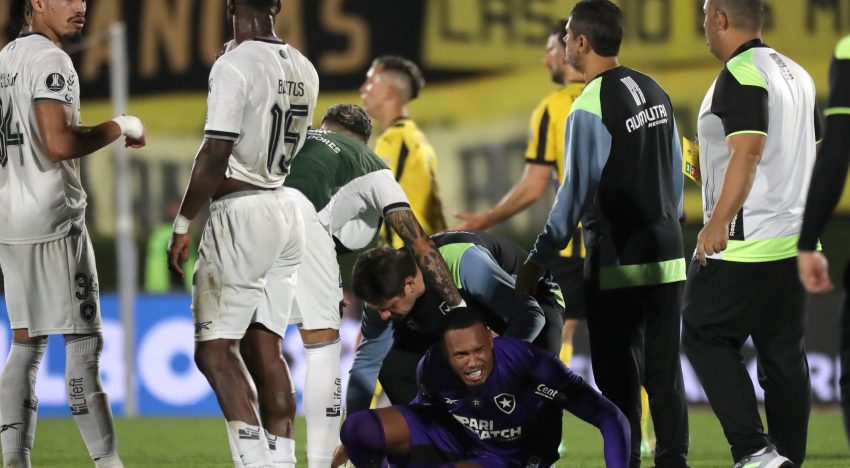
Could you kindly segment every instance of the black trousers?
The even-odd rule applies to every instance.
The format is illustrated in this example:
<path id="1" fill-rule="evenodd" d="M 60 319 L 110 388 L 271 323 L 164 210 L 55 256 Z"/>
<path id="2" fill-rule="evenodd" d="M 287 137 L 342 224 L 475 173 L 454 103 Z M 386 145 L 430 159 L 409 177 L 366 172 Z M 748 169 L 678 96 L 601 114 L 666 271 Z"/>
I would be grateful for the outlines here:
<path id="1" fill-rule="evenodd" d="M 850 442 L 850 261 L 845 266 L 844 278 L 845 298 L 840 327 L 841 332 L 840 343 L 840 351 L 841 373 L 839 382 L 841 395 L 841 405 L 844 418 L 845 432 Z"/>
<path id="2" fill-rule="evenodd" d="M 805 458 L 808 422 L 811 408 L 811 391 L 809 369 L 804 348 L 805 308 L 806 295 L 798 278 L 796 257 L 783 260 L 758 263 L 730 262 L 710 259 L 704 268 L 694 261 L 689 267 L 683 310 L 684 322 L 683 344 L 688 357 L 722 426 L 730 446 L 733 458 L 737 461 L 773 442 L 780 453 L 799 467 Z M 755 392 L 741 354 L 741 349 L 748 337 L 752 337 L 757 356 L 759 384 L 764 389 L 766 418 L 770 433 L 765 434 L 759 414 Z"/>
<path id="3" fill-rule="evenodd" d="M 584 279 L 583 271 L 584 269 L 584 259 L 580 258 L 571 258 L 559 257 L 550 267 L 549 271 L 561 289 L 565 304 L 565 317 L 568 319 L 579 319 L 583 320 L 587 317 Z"/>
<path id="4" fill-rule="evenodd" d="M 631 429 L 631 467 L 640 467 L 641 415 L 640 386 L 644 385 L 650 398 L 650 411 L 654 422 L 657 442 L 654 464 L 659 467 L 685 467 L 688 448 L 688 430 L 687 409 L 679 355 L 680 339 L 680 308 L 682 293 L 682 282 L 663 285 L 636 287 L 601 291 L 590 286 L 587 291 L 588 312 L 587 316 L 593 372 L 596 384 L 605 396 L 621 409 L 629 421 Z"/>
<path id="5" fill-rule="evenodd" d="M 384 360 L 379 373 L 379 380 L 385 393 L 392 404 L 405 404 L 410 402 L 417 394 L 416 372 L 419 360 L 424 355 L 424 351 L 412 351 L 395 348 L 391 348 Z"/>

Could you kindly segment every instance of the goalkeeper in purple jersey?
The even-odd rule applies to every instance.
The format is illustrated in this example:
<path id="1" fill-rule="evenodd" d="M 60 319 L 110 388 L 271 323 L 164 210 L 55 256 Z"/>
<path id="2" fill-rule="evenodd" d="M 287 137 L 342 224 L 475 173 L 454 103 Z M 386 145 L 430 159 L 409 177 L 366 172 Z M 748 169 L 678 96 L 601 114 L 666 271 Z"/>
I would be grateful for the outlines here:
<path id="1" fill-rule="evenodd" d="M 628 421 L 619 409 L 561 363 L 555 356 L 526 342 L 505 337 L 493 338 L 481 313 L 467 307 L 448 312 L 443 323 L 441 342 L 430 349 L 420 361 L 417 374 L 420 390 L 416 399 L 410 404 L 357 412 L 350 415 L 342 426 L 341 437 L 347 455 L 356 467 L 403 466 L 408 467 L 445 466 L 472 467 L 548 467 L 558 459 L 557 447 L 560 441 L 562 409 L 599 428 L 604 440 L 604 459 L 607 467 L 628 467 L 630 451 L 630 430 Z"/>

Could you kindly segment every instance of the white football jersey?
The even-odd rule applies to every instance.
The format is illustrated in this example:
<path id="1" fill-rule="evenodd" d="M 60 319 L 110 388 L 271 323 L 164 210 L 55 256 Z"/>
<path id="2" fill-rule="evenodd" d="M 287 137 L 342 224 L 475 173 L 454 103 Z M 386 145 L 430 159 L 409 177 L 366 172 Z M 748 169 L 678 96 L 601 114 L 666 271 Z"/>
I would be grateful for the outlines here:
<path id="1" fill-rule="evenodd" d="M 71 160 L 55 163 L 48 159 L 35 116 L 35 105 L 42 101 L 58 102 L 65 106 L 67 123 L 72 126 L 80 125 L 78 79 L 70 57 L 45 36 L 38 34 L 28 34 L 20 37 L 5 46 L 0 53 L 0 244 L 30 244 L 52 241 L 66 236 L 73 225 L 82 226 L 87 198 L 80 181 L 78 160 Z"/>
<path id="2" fill-rule="evenodd" d="M 205 127 L 205 137 L 235 141 L 226 176 L 265 188 L 280 188 L 289 170 L 289 164 L 303 144 L 307 131 L 311 124 L 319 90 L 318 74 L 310 61 L 292 46 L 276 41 L 256 39 L 244 42 L 218 59 L 210 71 L 207 121 Z"/>

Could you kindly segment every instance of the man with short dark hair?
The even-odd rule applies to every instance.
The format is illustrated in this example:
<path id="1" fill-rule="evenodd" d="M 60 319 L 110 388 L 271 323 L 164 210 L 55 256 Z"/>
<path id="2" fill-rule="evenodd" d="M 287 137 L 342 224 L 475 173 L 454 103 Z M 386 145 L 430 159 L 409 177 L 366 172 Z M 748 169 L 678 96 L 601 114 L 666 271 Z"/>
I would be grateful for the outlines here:
<path id="1" fill-rule="evenodd" d="M 353 269 L 353 291 L 365 304 L 362 326 L 363 339 L 357 349 L 351 370 L 346 401 L 349 412 L 368 408 L 377 377 L 392 403 L 408 403 L 416 394 L 415 370 L 416 364 L 428 348 L 438 341 L 440 320 L 447 310 L 441 297 L 424 281 L 420 270 L 407 250 L 382 247 L 361 254 Z M 532 342 L 556 356 L 560 346 L 560 333 L 563 323 L 563 302 L 560 290 L 548 274 L 541 280 L 539 293 L 532 297 L 521 298 L 513 292 L 514 281 L 512 276 L 527 255 L 527 251 L 507 240 L 482 232 L 448 232 L 431 236 L 449 268 L 453 279 L 466 303 L 483 311 L 491 328 L 499 334 Z"/>
<path id="2" fill-rule="evenodd" d="M 685 267 L 679 218 L 682 212 L 683 177 L 681 173 L 681 149 L 669 97 L 651 77 L 619 65 L 617 57 L 623 34 L 623 19 L 620 9 L 608 0 L 584 0 L 574 6 L 566 31 L 566 60 L 584 73 L 588 84 L 571 109 L 566 128 L 565 177 L 545 227 L 517 279 L 517 291 L 532 292 L 539 274 L 558 258 L 558 252 L 569 242 L 582 218 L 587 240 L 587 318 L 594 375 L 601 392 L 622 410 L 631 423 L 631 466 L 640 466 L 640 388 L 642 383 L 649 395 L 657 442 L 654 464 L 660 467 L 685 467 L 688 448 L 688 420 L 679 355 L 680 300 Z"/>
<path id="3" fill-rule="evenodd" d="M 461 308 L 449 312 L 442 320 L 438 340 L 419 362 L 417 373 L 419 391 L 415 400 L 410 404 L 350 413 L 342 428 L 341 438 L 350 459 L 358 467 L 386 466 L 386 462 L 417 466 L 549 467 L 558 459 L 557 449 L 561 433 L 561 414 L 564 409 L 600 429 L 604 442 L 604 460 L 607 467 L 625 468 L 628 463 L 629 423 L 617 408 L 571 371 L 551 353 L 522 341 L 505 337 L 493 338 L 483 314 L 474 309 Z"/>
<path id="4" fill-rule="evenodd" d="M 343 297 L 336 254 L 363 249 L 377 236 L 382 220 L 392 228 L 412 252 L 411 262 L 420 266 L 427 281 L 448 304 L 457 305 L 463 300 L 452 282 L 448 267 L 441 260 L 436 247 L 418 223 L 403 191 L 383 161 L 365 145 L 371 133 L 371 121 L 363 109 L 353 104 L 337 104 L 328 109 L 322 119 L 321 129 L 308 131 L 304 144 L 292 164 L 290 173 L 284 183 L 285 192 L 295 203 L 304 221 L 306 242 L 302 261 L 298 271 L 298 286 L 289 322 L 298 325 L 307 358 L 307 372 L 304 384 L 303 404 L 307 425 L 307 457 L 310 468 L 328 465 L 338 444 L 337 436 L 342 414 L 340 357 L 342 348 L 339 333 Z"/>
<path id="5" fill-rule="evenodd" d="M 95 256 L 86 225 L 87 196 L 80 177 L 80 160 L 123 137 L 125 146 L 137 148 L 145 145 L 145 130 L 140 119 L 126 114 L 93 126 L 83 126 L 80 121 L 80 79 L 68 54 L 62 50 L 63 44 L 81 39 L 87 12 L 85 0 L 14 0 L 3 3 L 20 34 L 0 51 L 0 116 L 0 263 L 13 340 L 0 377 L 0 439 L 4 467 L 30 467 L 37 417 L 36 378 L 51 334 L 65 336 L 65 393 L 76 425 L 96 468 L 123 467 L 119 454 L 111 407 L 100 378 L 100 359 L 103 346 L 101 309 Z"/>
<path id="6" fill-rule="evenodd" d="M 813 78 L 799 65 L 761 41 L 763 15 L 761 0 L 707 0 L 704 5 L 704 26 L 708 49 L 724 66 L 706 94 L 698 118 L 699 153 L 705 224 L 698 236 L 694 258 L 689 267 L 683 310 L 683 345 L 691 363 L 724 430 L 736 467 L 800 466 L 805 459 L 807 431 L 811 402 L 810 378 L 804 343 L 806 295 L 798 279 L 796 257 L 809 176 L 814 164 L 819 132 Z M 765 433 L 751 380 L 740 351 L 750 337 L 758 357 L 760 384 L 764 391 L 769 434 Z"/>
<path id="7" fill-rule="evenodd" d="M 374 146 L 375 151 L 387 164 L 408 197 L 413 213 L 420 222 L 426 233 L 431 234 L 445 230 L 446 225 L 436 177 L 437 161 L 434 150 L 414 121 L 409 117 L 408 104 L 418 96 L 426 82 L 418 66 L 407 58 L 386 54 L 375 59 L 366 74 L 366 79 L 360 88 L 360 95 L 365 109 L 377 122 L 383 132 L 378 138 Z M 404 243 L 387 227 L 384 233 L 386 242 L 396 248 L 401 247 Z"/>

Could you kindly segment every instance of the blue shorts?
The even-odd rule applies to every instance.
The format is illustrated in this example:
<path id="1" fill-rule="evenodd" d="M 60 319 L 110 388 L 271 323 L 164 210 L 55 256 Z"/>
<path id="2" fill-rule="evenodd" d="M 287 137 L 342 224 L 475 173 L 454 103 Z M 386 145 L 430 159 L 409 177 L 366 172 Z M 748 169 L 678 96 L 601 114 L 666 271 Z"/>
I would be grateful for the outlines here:
<path id="1" fill-rule="evenodd" d="M 486 453 L 476 439 L 450 416 L 435 408 L 426 405 L 411 404 L 394 406 L 404 417 L 410 432 L 410 450 L 408 455 L 403 457 L 389 457 L 390 466 L 395 467 L 418 468 L 448 466 L 459 461 L 475 463 L 488 468 L 506 468 L 526 465 L 521 458 L 507 457 L 503 454 Z"/>

